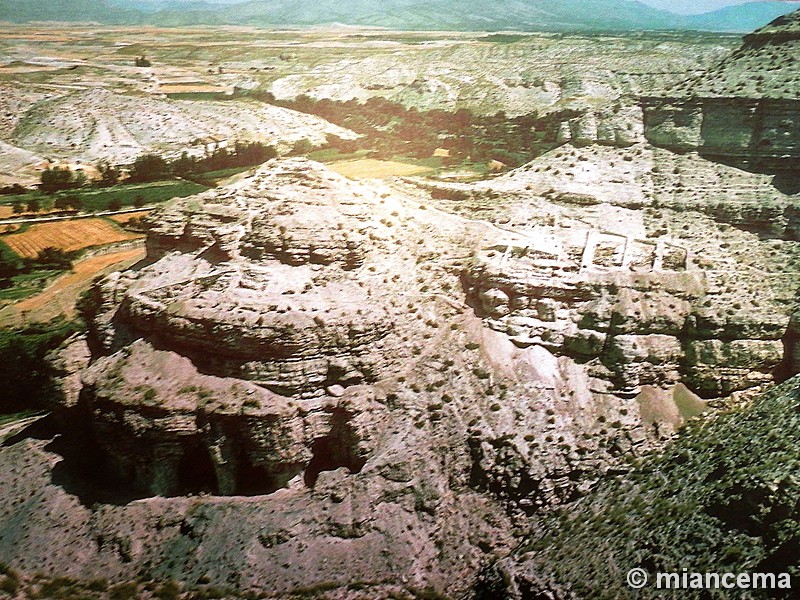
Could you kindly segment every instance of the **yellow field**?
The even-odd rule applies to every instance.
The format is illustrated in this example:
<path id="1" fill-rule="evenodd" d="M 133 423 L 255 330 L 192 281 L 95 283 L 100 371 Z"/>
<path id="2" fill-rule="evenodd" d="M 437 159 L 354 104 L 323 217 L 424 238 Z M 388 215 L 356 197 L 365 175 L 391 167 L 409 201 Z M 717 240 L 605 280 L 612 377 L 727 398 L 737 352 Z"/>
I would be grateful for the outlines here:
<path id="1" fill-rule="evenodd" d="M 88 247 L 139 238 L 144 236 L 123 231 L 114 224 L 99 218 L 68 220 L 35 224 L 22 233 L 6 235 L 2 239 L 14 252 L 23 257 L 35 257 L 43 248 L 54 247 L 66 251 L 78 250 Z"/>
<path id="2" fill-rule="evenodd" d="M 27 30 L 23 28 L 22 28 L 0 33 L 0 39 L 20 39 L 32 41 L 65 42 L 70 42 L 79 40 L 79 38 L 74 36 L 69 36 L 57 33 L 47 33 L 39 31 Z"/>
<path id="3" fill-rule="evenodd" d="M 6 75 L 17 74 L 23 74 L 41 72 L 50 72 L 62 70 L 62 67 L 31 65 L 29 66 L 10 66 L 0 67 L 0 74 Z"/>
<path id="4" fill-rule="evenodd" d="M 143 211 L 138 211 L 113 215 L 109 215 L 107 218 L 112 220 L 117 223 L 121 224 L 125 224 L 134 219 L 141 218 L 145 216 L 151 212 L 150 210 L 141 210 Z"/>
<path id="5" fill-rule="evenodd" d="M 353 179 L 366 178 L 381 179 L 396 176 L 405 176 L 418 175 L 432 172 L 432 168 L 393 161 L 385 161 L 374 159 L 360 159 L 328 164 L 328 167 L 346 177 Z"/>
<path id="6" fill-rule="evenodd" d="M 225 93 L 229 91 L 229 89 L 221 86 L 198 84 L 162 84 L 159 88 L 160 92 L 168 94 L 185 93 Z"/>

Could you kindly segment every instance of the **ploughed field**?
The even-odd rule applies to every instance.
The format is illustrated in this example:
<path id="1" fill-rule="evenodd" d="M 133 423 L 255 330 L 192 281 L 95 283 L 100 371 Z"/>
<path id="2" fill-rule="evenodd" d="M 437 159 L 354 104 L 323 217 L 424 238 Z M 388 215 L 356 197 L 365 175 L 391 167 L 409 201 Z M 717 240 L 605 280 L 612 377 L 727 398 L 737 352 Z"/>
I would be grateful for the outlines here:
<path id="1" fill-rule="evenodd" d="M 27 323 L 47 322 L 61 315 L 74 319 L 76 312 L 75 305 L 80 295 L 86 291 L 97 276 L 107 274 L 114 270 L 126 268 L 145 257 L 144 248 L 133 248 L 92 257 L 76 262 L 70 272 L 61 275 L 41 292 L 0 309 L 0 327 L 18 327 Z"/>
<path id="2" fill-rule="evenodd" d="M 141 235 L 124 231 L 114 224 L 104 219 L 98 218 L 87 218 L 34 224 L 23 232 L 10 234 L 1 239 L 18 255 L 25 258 L 34 258 L 43 250 L 50 247 L 55 248 L 68 252 L 82 249 L 93 246 L 108 244 L 141 238 Z"/>

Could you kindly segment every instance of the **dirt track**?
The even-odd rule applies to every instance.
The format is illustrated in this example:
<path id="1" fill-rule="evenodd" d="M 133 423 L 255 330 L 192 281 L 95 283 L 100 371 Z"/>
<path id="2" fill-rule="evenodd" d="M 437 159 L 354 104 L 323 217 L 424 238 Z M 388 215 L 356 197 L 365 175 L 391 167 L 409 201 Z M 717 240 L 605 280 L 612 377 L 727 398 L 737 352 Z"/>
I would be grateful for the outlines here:
<path id="1" fill-rule="evenodd" d="M 33 322 L 44 322 L 60 315 L 75 316 L 75 303 L 82 292 L 88 288 L 90 283 L 96 276 L 129 266 L 144 257 L 146 251 L 142 248 L 93 257 L 76 263 L 72 271 L 60 277 L 41 293 L 0 309 L 0 327 L 17 326 Z"/>

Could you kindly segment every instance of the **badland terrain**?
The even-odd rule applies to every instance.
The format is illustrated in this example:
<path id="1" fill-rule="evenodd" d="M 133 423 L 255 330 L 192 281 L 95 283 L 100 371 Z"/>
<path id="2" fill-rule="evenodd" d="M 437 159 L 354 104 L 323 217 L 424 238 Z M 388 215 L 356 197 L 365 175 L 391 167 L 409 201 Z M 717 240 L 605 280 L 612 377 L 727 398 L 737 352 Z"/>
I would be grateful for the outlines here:
<path id="1" fill-rule="evenodd" d="M 9 212 L 1 238 L 15 272 L 6 285 L 27 297 L 5 299 L 4 357 L 23 355 L 35 342 L 28 399 L 8 401 L 0 454 L 0 593 L 12 598 L 648 598 L 657 590 L 630 591 L 624 579 L 628 569 L 800 572 L 797 461 L 800 320 L 796 313 L 800 254 L 800 11 L 745 36 L 684 32 L 614 34 L 407 32 L 335 27 L 304 30 L 15 25 L 0 29 L 0 168 Z M 114 254 L 82 280 L 63 284 L 86 261 Z M 106 228 L 97 240 L 67 231 L 84 221 Z M 63 256 L 74 261 L 71 275 L 41 274 Z M 65 289 L 77 300 L 56 314 L 45 311 Z M 38 272 L 43 289 L 20 287 Z M 48 193 L 54 172 L 69 174 Z"/>

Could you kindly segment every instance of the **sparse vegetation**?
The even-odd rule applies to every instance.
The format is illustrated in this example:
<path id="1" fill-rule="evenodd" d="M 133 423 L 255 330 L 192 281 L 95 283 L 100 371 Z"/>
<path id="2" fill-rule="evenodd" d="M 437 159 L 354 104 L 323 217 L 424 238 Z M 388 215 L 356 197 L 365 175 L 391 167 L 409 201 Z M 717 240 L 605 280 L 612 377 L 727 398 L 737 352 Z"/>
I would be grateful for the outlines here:
<path id="1" fill-rule="evenodd" d="M 42 402 L 53 391 L 52 370 L 44 359 L 45 355 L 70 336 L 83 328 L 79 323 L 58 319 L 49 323 L 35 324 L 20 329 L 10 330 L 0 330 L 0 381 L 15 383 L 7 386 L 0 398 L 0 413 L 7 413 L 39 408 Z"/>
<path id="2" fill-rule="evenodd" d="M 46 168 L 41 175 L 41 182 L 39 189 L 48 194 L 52 194 L 59 191 L 75 189 L 85 186 L 88 181 L 86 175 L 81 171 L 74 171 L 67 167 L 54 166 Z M 36 209 L 31 209 L 29 206 L 29 211 L 35 212 Z"/>
<path id="3" fill-rule="evenodd" d="M 641 567 L 650 572 L 746 572 L 789 573 L 795 580 L 800 574 L 800 502 L 800 490 L 796 476 L 800 463 L 795 449 L 799 443 L 798 381 L 794 379 L 756 400 L 753 404 L 717 417 L 713 422 L 694 422 L 663 455 L 644 460 L 632 473 L 604 482 L 583 501 L 564 507 L 548 519 L 524 550 L 532 567 L 552 589 L 568 588 L 582 596 L 602 588 L 610 599 L 626 593 L 625 580 L 606 568 L 611 560 L 623 574 L 630 568 Z M 682 597 L 695 598 L 701 597 L 685 591 Z M 654 598 L 655 594 L 644 592 L 641 597 Z"/>

